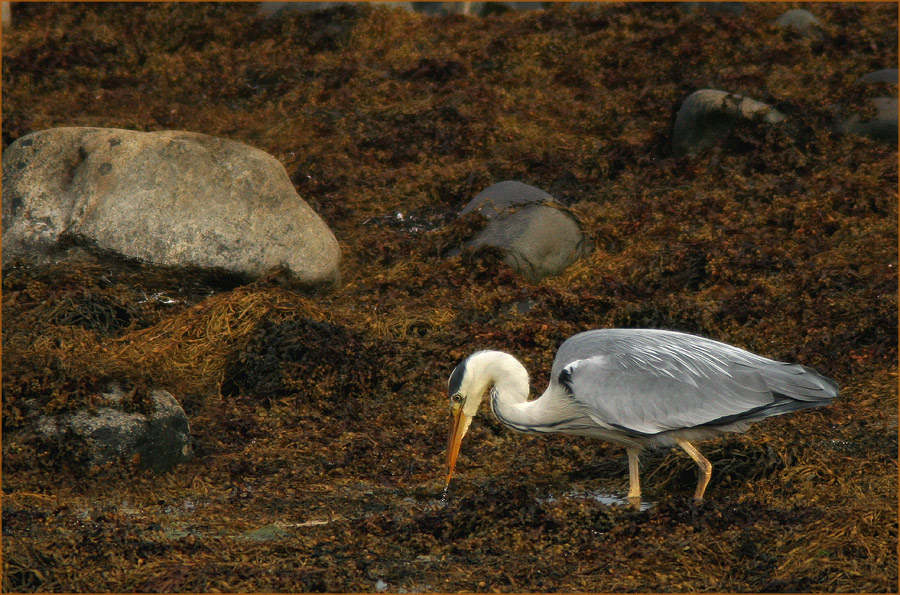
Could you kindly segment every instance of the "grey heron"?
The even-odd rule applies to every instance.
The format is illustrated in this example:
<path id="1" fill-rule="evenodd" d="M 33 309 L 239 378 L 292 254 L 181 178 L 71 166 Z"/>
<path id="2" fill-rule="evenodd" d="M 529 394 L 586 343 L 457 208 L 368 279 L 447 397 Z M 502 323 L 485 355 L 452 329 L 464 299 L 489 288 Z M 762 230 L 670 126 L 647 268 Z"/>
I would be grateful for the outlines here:
<path id="1" fill-rule="evenodd" d="M 452 423 L 447 446 L 447 487 L 452 478 L 462 440 L 488 388 L 491 408 L 498 420 L 515 431 L 532 434 L 563 433 L 603 439 L 624 446 L 628 457 L 630 489 L 627 496 L 631 506 L 640 507 L 639 454 L 646 445 L 681 446 L 699 467 L 699 477 L 694 497 L 702 500 L 713 466 L 691 443 L 727 432 L 742 432 L 754 421 L 806 408 L 826 405 L 838 396 L 838 384 L 805 366 L 775 361 L 711 339 L 675 331 L 648 329 L 604 329 L 581 332 L 564 341 L 556 353 L 546 391 L 537 399 L 529 400 L 529 376 L 523 365 L 512 355 L 498 351 L 478 351 L 467 357 L 452 372 L 448 384 Z"/>

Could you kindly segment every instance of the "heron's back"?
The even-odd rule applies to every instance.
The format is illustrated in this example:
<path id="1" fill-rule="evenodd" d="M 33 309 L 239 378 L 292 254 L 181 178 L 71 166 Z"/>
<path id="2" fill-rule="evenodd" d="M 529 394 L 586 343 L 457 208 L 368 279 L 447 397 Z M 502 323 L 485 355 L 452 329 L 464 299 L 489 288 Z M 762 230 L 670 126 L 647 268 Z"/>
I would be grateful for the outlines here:
<path id="1" fill-rule="evenodd" d="M 713 427 L 752 421 L 805 408 L 825 405 L 838 396 L 838 386 L 833 381 L 802 365 L 778 362 L 721 342 L 680 332 L 650 329 L 603 329 L 580 333 L 565 341 L 558 350 L 551 372 L 551 381 L 564 385 L 574 398 L 583 404 L 597 421 L 639 435 L 648 435 L 701 426 Z"/>

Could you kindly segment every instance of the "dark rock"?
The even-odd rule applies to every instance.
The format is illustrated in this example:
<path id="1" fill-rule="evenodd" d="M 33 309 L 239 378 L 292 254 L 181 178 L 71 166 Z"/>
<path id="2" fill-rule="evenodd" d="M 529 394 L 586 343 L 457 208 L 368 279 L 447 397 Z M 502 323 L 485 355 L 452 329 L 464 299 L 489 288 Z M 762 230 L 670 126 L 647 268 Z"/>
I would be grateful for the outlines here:
<path id="1" fill-rule="evenodd" d="M 148 415 L 126 412 L 117 407 L 124 394 L 115 386 L 109 393 L 103 395 L 108 405 L 98 407 L 94 413 L 86 410 L 37 418 L 34 429 L 37 439 L 45 444 L 67 443 L 67 451 L 79 453 L 74 459 L 83 463 L 88 468 L 101 467 L 121 463 L 128 465 L 136 462 L 138 468 L 161 472 L 168 470 L 178 464 L 189 460 L 192 452 L 189 424 L 184 411 L 171 394 L 162 390 L 154 390 L 149 396 L 154 406 L 154 411 Z"/>
<path id="2" fill-rule="evenodd" d="M 677 156 L 700 152 L 713 146 L 718 140 L 727 136 L 735 124 L 742 121 L 773 125 L 787 120 L 785 115 L 764 103 L 739 95 L 717 90 L 703 89 L 692 93 L 683 103 L 677 114 L 672 137 L 673 153 Z"/>
<path id="3" fill-rule="evenodd" d="M 505 254 L 504 261 L 515 270 L 535 283 L 546 277 L 560 274 L 587 251 L 586 243 L 578 224 L 556 199 L 544 191 L 532 186 L 515 181 L 504 181 L 486 188 L 464 207 L 461 216 L 477 210 L 491 221 L 474 239 L 467 243 L 468 247 L 491 246 L 501 249 Z"/>
<path id="4" fill-rule="evenodd" d="M 282 266 L 299 282 L 311 285 L 335 282 L 338 275 L 339 246 L 334 236 L 318 215 L 297 195 L 282 165 L 271 155 L 240 143 L 190 132 L 166 131 L 148 133 L 104 128 L 57 128 L 32 133 L 15 141 L 3 154 L 2 227 L 4 264 L 15 258 L 39 261 L 53 259 L 61 239 L 79 239 L 101 250 L 162 265 L 220 269 L 255 277 Z"/>

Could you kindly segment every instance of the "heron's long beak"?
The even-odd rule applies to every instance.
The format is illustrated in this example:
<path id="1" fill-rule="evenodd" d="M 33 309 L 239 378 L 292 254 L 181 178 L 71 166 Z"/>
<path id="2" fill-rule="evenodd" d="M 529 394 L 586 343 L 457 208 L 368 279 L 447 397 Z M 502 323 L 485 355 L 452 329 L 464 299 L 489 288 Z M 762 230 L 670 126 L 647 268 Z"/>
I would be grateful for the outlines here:
<path id="1" fill-rule="evenodd" d="M 468 429 L 472 419 L 462 411 L 462 402 L 454 403 L 451 407 L 452 422 L 448 438 L 447 453 L 447 475 L 446 486 L 448 486 L 452 477 L 460 448 L 462 440 Z"/>

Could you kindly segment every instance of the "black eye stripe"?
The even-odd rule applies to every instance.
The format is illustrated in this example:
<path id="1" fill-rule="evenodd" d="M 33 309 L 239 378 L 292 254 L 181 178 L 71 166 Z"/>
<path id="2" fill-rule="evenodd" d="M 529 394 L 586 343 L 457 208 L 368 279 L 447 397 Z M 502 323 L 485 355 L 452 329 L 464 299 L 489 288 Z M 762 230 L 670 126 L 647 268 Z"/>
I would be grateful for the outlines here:
<path id="1" fill-rule="evenodd" d="M 460 392 L 462 382 L 465 374 L 466 364 L 467 360 L 463 360 L 452 372 L 448 383 L 448 391 L 451 396 Z"/>

